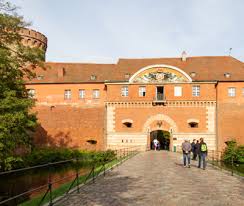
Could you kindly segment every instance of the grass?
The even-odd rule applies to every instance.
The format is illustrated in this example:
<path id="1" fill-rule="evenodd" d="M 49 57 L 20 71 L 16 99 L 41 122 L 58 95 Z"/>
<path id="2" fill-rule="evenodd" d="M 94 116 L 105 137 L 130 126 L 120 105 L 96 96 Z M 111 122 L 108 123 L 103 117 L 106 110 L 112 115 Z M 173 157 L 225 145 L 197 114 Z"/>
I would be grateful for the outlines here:
<path id="1" fill-rule="evenodd" d="M 69 181 L 69 182 L 63 184 L 59 187 L 53 190 L 52 193 L 52 199 L 54 199 L 61 196 L 65 194 L 70 187 L 73 181 Z M 38 206 L 45 193 L 42 193 L 42 194 L 35 197 L 34 198 L 20 204 L 18 205 L 23 206 Z M 129 156 L 120 159 L 116 159 L 111 161 L 106 164 L 105 163 L 105 168 L 108 169 L 123 160 L 130 158 L 133 155 L 127 155 Z M 101 172 L 102 166 L 99 166 L 95 168 L 94 173 L 95 178 L 98 174 L 103 172 L 103 169 Z M 80 184 L 84 183 L 86 179 L 88 174 L 84 175 L 79 177 L 79 184 Z M 50 193 L 48 193 L 44 200 L 43 199 L 42 205 L 49 202 L 50 198 Z M 72 187 L 72 188 L 76 187 L 76 182 L 75 182 Z M 89 179 L 90 179 L 93 177 L 91 176 Z"/>
<path id="2" fill-rule="evenodd" d="M 227 166 L 227 165 L 220 162 L 221 161 L 216 161 L 208 160 L 208 164 L 209 163 L 219 168 L 230 172 L 231 174 L 232 170 L 231 165 Z M 244 168 L 243 164 L 236 164 L 234 162 L 233 172 L 234 174 L 244 177 Z M 237 168 L 237 165 L 238 165 L 239 168 Z"/>

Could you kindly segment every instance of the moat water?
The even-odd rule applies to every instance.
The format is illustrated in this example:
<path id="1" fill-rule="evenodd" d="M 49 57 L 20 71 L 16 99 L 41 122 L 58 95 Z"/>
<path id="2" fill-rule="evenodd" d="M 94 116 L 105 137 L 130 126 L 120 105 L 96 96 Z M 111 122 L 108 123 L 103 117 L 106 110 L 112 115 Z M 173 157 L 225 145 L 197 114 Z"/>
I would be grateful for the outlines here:
<path id="1" fill-rule="evenodd" d="M 4 200 L 17 195 L 25 192 L 39 187 L 48 184 L 49 178 L 53 181 L 62 179 L 66 177 L 66 179 L 54 184 L 53 185 L 53 189 L 57 188 L 61 185 L 65 183 L 70 182 L 75 179 L 76 170 L 77 166 L 69 164 L 61 165 L 50 168 L 34 169 L 26 171 L 5 175 L 0 175 L 0 202 Z M 40 196 L 41 194 L 45 194 L 46 189 L 47 191 L 48 185 L 45 188 L 26 194 L 7 203 L 3 204 L 5 206 L 14 206 L 29 200 L 36 196 Z M 89 166 L 78 166 L 79 175 L 85 175 L 89 173 L 91 169 Z"/>

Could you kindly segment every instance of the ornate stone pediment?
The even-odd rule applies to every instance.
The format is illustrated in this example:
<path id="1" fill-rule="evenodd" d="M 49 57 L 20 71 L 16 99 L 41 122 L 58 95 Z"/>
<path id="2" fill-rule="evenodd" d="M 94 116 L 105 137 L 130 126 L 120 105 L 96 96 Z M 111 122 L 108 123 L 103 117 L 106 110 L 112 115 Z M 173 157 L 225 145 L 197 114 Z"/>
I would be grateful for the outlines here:
<path id="1" fill-rule="evenodd" d="M 191 81 L 191 79 L 186 73 L 182 71 L 177 68 L 171 67 L 161 66 L 163 67 L 157 66 L 153 66 L 151 67 L 147 67 L 140 70 L 135 74 L 131 77 L 130 82 L 133 83 L 159 83 L 178 82 L 187 82 Z"/>

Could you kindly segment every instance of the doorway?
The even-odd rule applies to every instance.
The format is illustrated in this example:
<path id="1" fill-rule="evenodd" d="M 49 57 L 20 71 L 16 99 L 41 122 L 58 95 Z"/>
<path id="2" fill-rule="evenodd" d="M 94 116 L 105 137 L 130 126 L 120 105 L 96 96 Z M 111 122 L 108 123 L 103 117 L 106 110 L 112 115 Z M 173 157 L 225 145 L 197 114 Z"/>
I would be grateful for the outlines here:
<path id="1" fill-rule="evenodd" d="M 150 149 L 153 150 L 154 150 L 154 147 L 153 140 L 156 139 L 159 141 L 159 149 L 162 150 L 170 150 L 170 133 L 168 131 L 160 130 L 155 130 L 150 133 Z"/>
<path id="2" fill-rule="evenodd" d="M 164 87 L 160 86 L 161 87 L 157 87 L 157 100 L 164 100 Z"/>

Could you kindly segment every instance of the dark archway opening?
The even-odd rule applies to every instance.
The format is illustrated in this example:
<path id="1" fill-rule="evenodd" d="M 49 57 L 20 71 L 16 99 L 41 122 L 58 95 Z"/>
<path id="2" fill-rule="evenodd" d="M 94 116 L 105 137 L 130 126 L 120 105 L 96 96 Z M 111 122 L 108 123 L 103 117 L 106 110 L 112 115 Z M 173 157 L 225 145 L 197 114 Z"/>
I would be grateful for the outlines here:
<path id="1" fill-rule="evenodd" d="M 150 149 L 153 150 L 155 149 L 154 146 L 153 140 L 156 139 L 159 141 L 159 149 L 162 150 L 169 150 L 170 148 L 170 133 L 168 131 L 160 130 L 155 130 L 150 133 Z"/>

